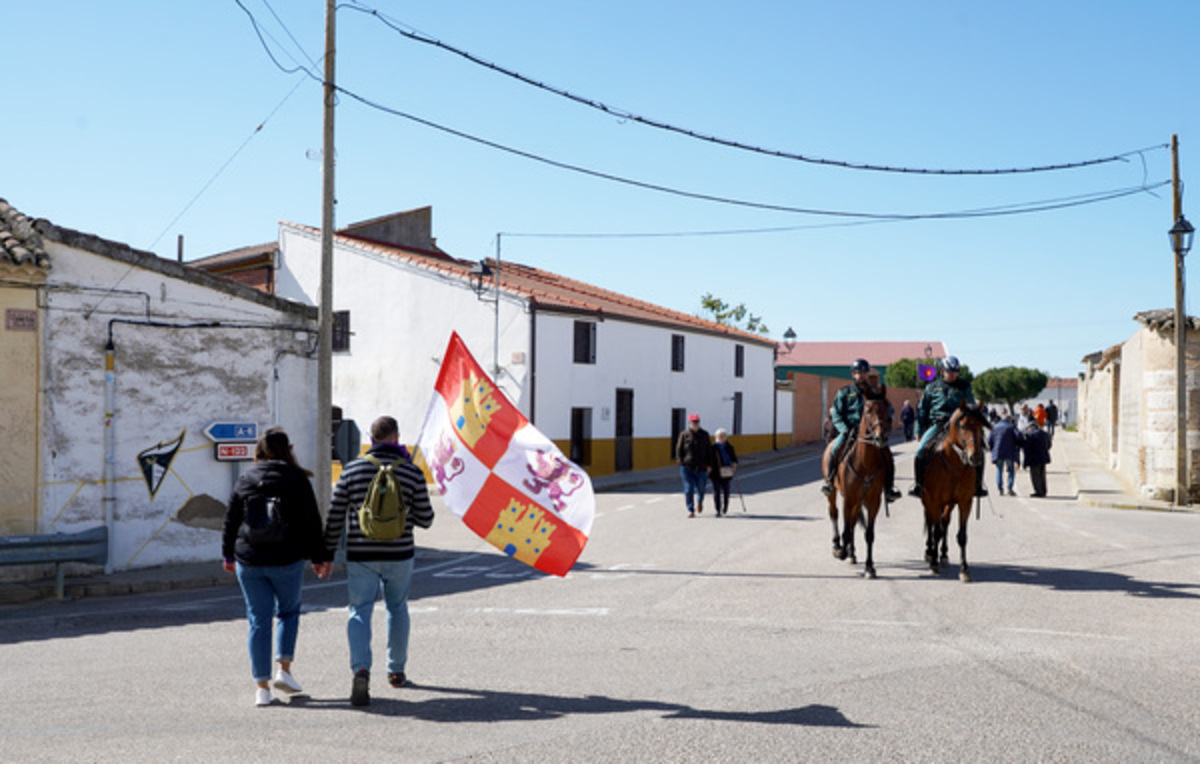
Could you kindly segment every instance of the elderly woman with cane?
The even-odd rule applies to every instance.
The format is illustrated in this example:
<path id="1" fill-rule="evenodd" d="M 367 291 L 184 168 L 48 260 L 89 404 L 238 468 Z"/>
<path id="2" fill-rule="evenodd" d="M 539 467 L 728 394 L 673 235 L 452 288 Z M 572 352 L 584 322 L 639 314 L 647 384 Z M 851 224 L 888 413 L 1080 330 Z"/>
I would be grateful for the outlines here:
<path id="1" fill-rule="evenodd" d="M 730 500 L 731 483 L 736 472 L 738 461 L 737 455 L 732 443 L 727 440 L 727 432 L 722 428 L 718 428 L 714 434 L 714 442 L 712 446 L 712 468 L 711 477 L 713 484 L 713 492 L 716 511 L 718 517 L 725 515 L 728 511 Z"/>

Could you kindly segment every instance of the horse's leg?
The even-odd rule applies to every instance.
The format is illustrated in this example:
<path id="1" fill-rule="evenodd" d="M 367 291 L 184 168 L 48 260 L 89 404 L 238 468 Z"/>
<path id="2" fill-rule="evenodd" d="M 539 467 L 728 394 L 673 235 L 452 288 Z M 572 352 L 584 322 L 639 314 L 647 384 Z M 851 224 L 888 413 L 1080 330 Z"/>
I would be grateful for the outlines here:
<path id="1" fill-rule="evenodd" d="M 945 565 L 949 563 L 948 550 L 948 531 L 952 514 L 955 505 L 952 503 L 943 508 L 940 520 L 940 546 L 939 565 Z"/>
<path id="2" fill-rule="evenodd" d="M 873 544 L 875 536 L 875 522 L 879 508 L 877 499 L 872 509 L 867 507 L 866 512 L 867 521 L 864 536 L 867 547 L 867 556 L 865 564 L 864 573 L 868 579 L 876 579 L 876 572 L 873 560 Z"/>
<path id="3" fill-rule="evenodd" d="M 972 577 L 969 568 L 966 556 L 967 538 L 968 538 L 967 529 L 971 508 L 971 500 L 964 504 L 960 502 L 959 507 L 959 529 L 957 535 L 957 539 L 960 550 L 961 567 L 960 568 L 960 580 L 964 582 L 972 582 Z"/>
<path id="4" fill-rule="evenodd" d="M 926 537 L 925 560 L 934 574 L 938 574 L 937 555 L 937 542 L 936 533 L 938 526 L 937 518 L 934 518 L 928 494 L 922 498 L 924 504 Z"/>
<path id="5" fill-rule="evenodd" d="M 855 528 L 859 514 L 861 502 L 861 495 L 846 496 L 843 506 L 843 528 L 842 541 L 844 550 L 848 559 L 851 564 L 857 564 L 857 560 L 854 540 Z"/>
<path id="6" fill-rule="evenodd" d="M 829 515 L 832 527 L 832 553 L 835 558 L 840 559 L 845 559 L 846 554 L 841 542 L 840 529 L 838 521 L 838 492 L 836 491 L 827 498 Z"/>

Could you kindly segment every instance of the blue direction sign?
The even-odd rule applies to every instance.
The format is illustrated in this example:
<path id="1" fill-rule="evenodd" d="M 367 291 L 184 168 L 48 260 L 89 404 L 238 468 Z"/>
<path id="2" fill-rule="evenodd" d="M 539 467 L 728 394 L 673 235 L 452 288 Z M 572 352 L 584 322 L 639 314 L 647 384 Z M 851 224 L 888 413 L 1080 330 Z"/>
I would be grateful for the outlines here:
<path id="1" fill-rule="evenodd" d="M 203 431 L 204 435 L 216 443 L 246 441 L 255 441 L 258 437 L 258 427 L 257 423 L 235 422 L 212 422 Z"/>

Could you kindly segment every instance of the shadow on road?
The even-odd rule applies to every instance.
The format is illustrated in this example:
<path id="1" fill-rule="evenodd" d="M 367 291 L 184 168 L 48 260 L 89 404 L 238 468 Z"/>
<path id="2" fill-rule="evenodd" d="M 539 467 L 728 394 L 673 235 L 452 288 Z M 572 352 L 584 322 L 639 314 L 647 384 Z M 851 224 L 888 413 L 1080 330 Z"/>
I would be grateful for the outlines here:
<path id="1" fill-rule="evenodd" d="M 0 611 L 0 645 L 24 642 L 187 625 L 245 620 L 245 609 L 240 587 L 223 585 L 214 587 L 92 598 L 64 602 L 46 601 Z M 422 548 L 418 550 L 409 601 L 489 589 L 547 576 L 518 561 L 500 554 Z M 303 597 L 303 613 L 345 608 L 347 601 L 344 572 L 339 570 L 330 581 L 319 581 L 307 570 Z M 572 570 L 580 572 L 595 571 L 595 566 L 578 561 Z"/>
<path id="2" fill-rule="evenodd" d="M 442 723 L 524 721 L 550 720 L 579 714 L 612 714 L 643 711 L 661 712 L 664 719 L 699 719 L 730 722 L 852 728 L 865 728 L 869 726 L 851 722 L 836 707 L 814 704 L 797 708 L 761 711 L 715 710 L 698 709 L 684 704 L 653 701 L 619 699 L 602 696 L 567 696 L 416 685 L 411 688 L 450 696 L 408 702 L 389 697 L 373 697 L 370 706 L 363 707 L 361 711 L 385 716 L 402 717 Z M 332 700 L 298 697 L 291 702 L 290 706 L 320 710 L 350 710 L 348 700 Z"/>
<path id="3" fill-rule="evenodd" d="M 1157 582 L 1140 580 L 1124 574 L 1103 571 L 1057 568 L 1032 567 L 983 563 L 971 563 L 971 570 L 975 580 L 980 583 L 1006 583 L 1041 586 L 1061 591 L 1123 592 L 1132 596 L 1155 598 L 1200 598 L 1200 583 Z M 957 574 L 957 564 L 953 562 L 945 569 L 951 574 Z"/>

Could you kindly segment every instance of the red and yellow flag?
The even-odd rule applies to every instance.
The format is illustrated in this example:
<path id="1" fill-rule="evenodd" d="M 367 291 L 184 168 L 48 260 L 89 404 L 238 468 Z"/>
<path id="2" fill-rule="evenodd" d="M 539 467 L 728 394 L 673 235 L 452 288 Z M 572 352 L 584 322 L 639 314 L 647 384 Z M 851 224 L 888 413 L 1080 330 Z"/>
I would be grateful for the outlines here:
<path id="1" fill-rule="evenodd" d="M 452 333 L 418 443 L 432 476 L 449 509 L 461 517 L 474 532 L 505 553 L 541 571 L 561 576 L 566 575 L 586 545 L 595 513 L 595 499 L 590 479 L 582 469 L 564 457 L 553 443 L 528 422 L 476 362 L 457 333 Z"/>

